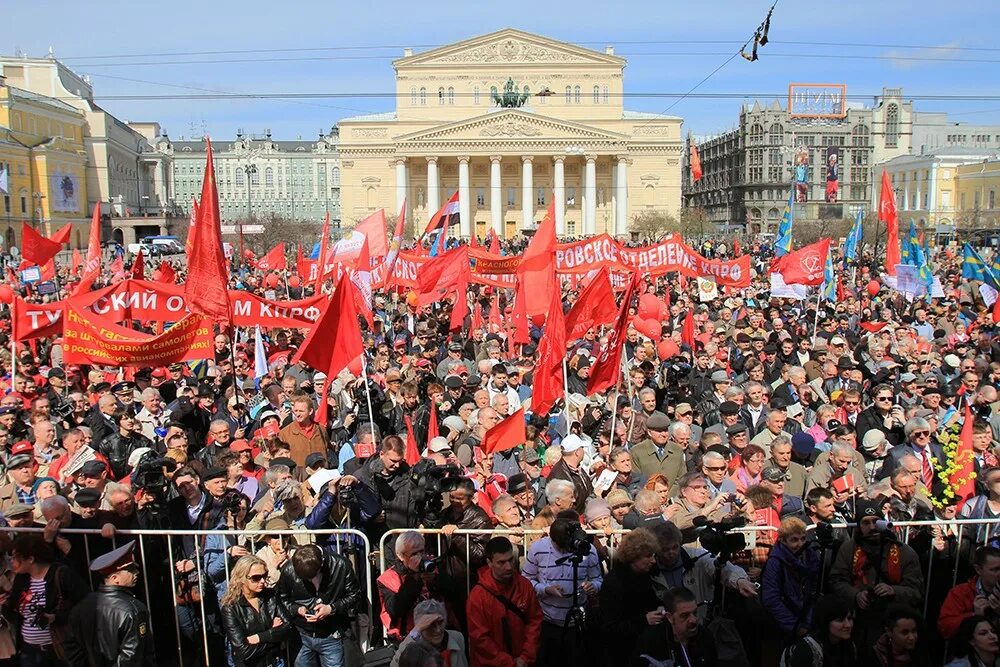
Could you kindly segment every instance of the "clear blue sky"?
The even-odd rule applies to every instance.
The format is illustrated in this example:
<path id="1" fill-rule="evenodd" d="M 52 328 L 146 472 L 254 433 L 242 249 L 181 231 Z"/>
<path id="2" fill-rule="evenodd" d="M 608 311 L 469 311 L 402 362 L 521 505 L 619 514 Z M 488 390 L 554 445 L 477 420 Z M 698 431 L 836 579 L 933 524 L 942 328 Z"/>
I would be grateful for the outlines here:
<path id="1" fill-rule="evenodd" d="M 284 2 L 179 0 L 169 3 L 56 1 L 9 3 L 4 9 L 5 30 L 0 30 L 0 50 L 11 55 L 17 47 L 32 56 L 44 56 L 49 48 L 78 72 L 90 74 L 99 98 L 103 95 L 166 95 L 202 92 L 194 89 L 240 93 L 350 93 L 349 98 L 302 101 L 101 100 L 101 104 L 123 120 L 158 120 L 173 139 L 202 129 L 219 138 L 233 137 L 238 126 L 255 133 L 271 127 L 276 139 L 312 138 L 346 115 L 393 110 L 392 98 L 363 96 L 393 91 L 392 59 L 401 56 L 403 46 L 424 47 L 445 44 L 506 27 L 514 27 L 601 50 L 610 43 L 628 60 L 624 86 L 630 94 L 684 93 L 728 58 L 762 20 L 770 4 L 761 0 L 692 2 L 509 1 L 505 3 L 384 1 L 364 3 L 293 1 Z M 755 64 L 736 57 L 700 87 L 698 93 L 784 95 L 789 82 L 847 82 L 849 95 L 875 95 L 885 86 L 902 87 L 907 95 L 999 96 L 1000 50 L 992 39 L 1000 8 L 989 3 L 954 0 L 948 3 L 845 1 L 834 3 L 782 2 L 776 8 L 768 43 Z M 629 109 L 673 114 L 684 117 L 686 130 L 702 136 L 735 127 L 742 98 L 681 100 L 643 96 L 626 100 Z M 917 110 L 952 112 L 955 120 L 1000 124 L 1000 98 L 990 101 L 916 101 Z M 316 49 L 262 53 L 138 56 L 252 49 Z"/>

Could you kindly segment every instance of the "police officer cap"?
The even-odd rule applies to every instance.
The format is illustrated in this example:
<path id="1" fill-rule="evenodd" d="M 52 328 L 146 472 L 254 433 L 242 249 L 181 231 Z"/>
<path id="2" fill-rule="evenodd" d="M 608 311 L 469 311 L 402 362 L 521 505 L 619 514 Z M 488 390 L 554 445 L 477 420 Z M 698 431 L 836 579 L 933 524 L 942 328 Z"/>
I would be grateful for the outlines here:
<path id="1" fill-rule="evenodd" d="M 135 541 L 133 540 L 110 552 L 95 558 L 91 563 L 90 570 L 108 576 L 128 567 L 135 564 L 134 553 Z"/>
<path id="2" fill-rule="evenodd" d="M 123 381 L 114 384 L 111 388 L 112 393 L 120 393 L 129 391 L 133 391 L 135 387 L 134 383 L 127 381 Z"/>

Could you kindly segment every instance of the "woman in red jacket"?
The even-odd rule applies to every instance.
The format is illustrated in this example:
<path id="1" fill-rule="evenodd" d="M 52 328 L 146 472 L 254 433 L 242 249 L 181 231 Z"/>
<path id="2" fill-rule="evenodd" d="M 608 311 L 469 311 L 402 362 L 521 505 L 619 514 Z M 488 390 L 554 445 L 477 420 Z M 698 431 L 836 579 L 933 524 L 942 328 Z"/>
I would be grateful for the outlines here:
<path id="1" fill-rule="evenodd" d="M 471 667 L 532 667 L 535 663 L 543 616 L 533 586 L 517 569 L 516 552 L 508 538 L 500 536 L 491 539 L 486 546 L 486 565 L 480 569 L 478 583 L 471 590 L 467 604 L 467 617 Z"/>

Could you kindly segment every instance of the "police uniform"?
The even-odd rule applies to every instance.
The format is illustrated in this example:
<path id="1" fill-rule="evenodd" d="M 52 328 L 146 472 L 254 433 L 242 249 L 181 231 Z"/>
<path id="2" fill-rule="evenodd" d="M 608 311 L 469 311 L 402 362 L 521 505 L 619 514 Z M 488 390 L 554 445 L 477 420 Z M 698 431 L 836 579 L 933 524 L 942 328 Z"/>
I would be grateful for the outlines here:
<path id="1" fill-rule="evenodd" d="M 132 541 L 92 561 L 90 569 L 104 577 L 104 582 L 73 609 L 69 618 L 69 634 L 65 643 L 67 659 L 70 665 L 86 665 L 92 667 L 151 667 L 156 664 L 149 626 L 149 615 L 146 606 L 136 598 L 132 589 L 106 582 L 109 576 L 129 568 L 138 568 L 134 558 L 135 542 Z"/>

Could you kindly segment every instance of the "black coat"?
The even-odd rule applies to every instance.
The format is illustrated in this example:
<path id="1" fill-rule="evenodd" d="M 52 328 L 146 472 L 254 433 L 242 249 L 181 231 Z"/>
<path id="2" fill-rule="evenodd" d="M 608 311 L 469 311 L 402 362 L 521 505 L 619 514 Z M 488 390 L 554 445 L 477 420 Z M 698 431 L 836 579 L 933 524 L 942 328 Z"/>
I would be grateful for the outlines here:
<path id="1" fill-rule="evenodd" d="M 603 639 L 602 643 L 605 648 L 605 664 L 630 664 L 639 657 L 630 653 L 625 661 L 621 650 L 626 647 L 631 651 L 636 651 L 639 637 L 649 629 L 645 614 L 660 607 L 661 604 L 655 593 L 649 573 L 641 574 L 634 572 L 631 567 L 618 561 L 605 577 L 600 592 L 600 616 Z"/>
<path id="2" fill-rule="evenodd" d="M 99 449 L 102 441 L 116 431 L 116 427 L 109 417 L 100 412 L 99 408 L 95 405 L 88 414 L 85 421 L 86 425 L 91 429 L 93 446 Z"/>
<path id="3" fill-rule="evenodd" d="M 282 643 L 293 633 L 290 621 L 273 591 L 265 590 L 260 597 L 260 611 L 257 611 L 242 595 L 234 604 L 222 606 L 222 619 L 228 641 L 232 649 L 237 667 L 271 667 L 276 664 L 277 658 L 282 655 Z M 251 645 L 247 642 L 247 638 L 256 634 L 259 638 L 259 643 Z M 281 618 L 285 623 L 275 628 L 273 623 L 275 618 Z"/>
<path id="4" fill-rule="evenodd" d="M 109 460 L 114 480 L 120 480 L 129 473 L 127 461 L 130 454 L 137 449 L 144 447 L 153 448 L 153 443 L 140 433 L 131 433 L 125 436 L 121 435 L 120 431 L 115 431 L 102 440 L 98 446 L 98 450 Z"/>
<path id="5" fill-rule="evenodd" d="M 131 589 L 103 584 L 74 608 L 69 617 L 69 635 L 65 645 L 68 663 L 73 667 L 151 667 L 156 664 L 152 639 L 149 630 L 149 614 L 145 605 L 135 597 Z"/>
<path id="6" fill-rule="evenodd" d="M 295 573 L 291 558 L 281 569 L 280 577 L 276 588 L 278 597 L 286 618 L 290 618 L 297 628 L 321 637 L 330 635 L 337 631 L 346 632 L 363 599 L 359 581 L 348 560 L 338 555 L 322 549 L 321 581 L 318 590 L 311 581 L 304 581 Z M 333 609 L 332 614 L 319 622 L 309 623 L 299 613 L 299 609 L 313 610 L 318 604 L 330 604 Z"/>
<path id="7" fill-rule="evenodd" d="M 884 433 L 890 446 L 895 446 L 901 444 L 905 439 L 904 431 L 902 426 L 896 426 L 891 429 L 887 429 L 884 424 L 884 419 L 878 411 L 876 407 L 872 406 L 859 413 L 855 425 L 857 441 L 860 443 L 866 433 L 870 430 L 877 430 Z"/>
<path id="8" fill-rule="evenodd" d="M 381 521 L 370 526 L 368 532 L 370 538 L 378 541 L 387 529 L 417 527 L 419 519 L 417 513 L 410 467 L 403 462 L 393 475 L 387 477 L 381 474 L 384 468 L 381 458 L 377 455 L 369 458 L 354 475 L 377 494 L 383 510 Z"/>

